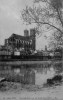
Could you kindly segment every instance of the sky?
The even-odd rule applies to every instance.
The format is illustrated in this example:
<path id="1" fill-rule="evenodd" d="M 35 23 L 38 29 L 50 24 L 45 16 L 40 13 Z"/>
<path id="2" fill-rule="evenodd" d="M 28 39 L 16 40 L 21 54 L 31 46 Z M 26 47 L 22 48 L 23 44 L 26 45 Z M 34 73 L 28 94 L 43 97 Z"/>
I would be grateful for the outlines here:
<path id="1" fill-rule="evenodd" d="M 27 5 L 31 6 L 32 4 L 32 0 L 0 0 L 0 45 L 3 45 L 4 44 L 4 40 L 10 36 L 11 36 L 12 33 L 15 33 L 20 35 L 24 35 L 24 29 L 28 29 L 29 30 L 30 28 L 34 28 L 33 27 L 28 25 L 28 26 L 24 24 L 23 25 L 23 21 L 21 17 L 21 12 L 24 8 L 25 10 L 26 5 Z M 48 44 L 46 37 L 45 39 L 43 34 L 42 36 L 36 39 L 36 49 L 43 49 L 46 47 L 44 46 Z"/>

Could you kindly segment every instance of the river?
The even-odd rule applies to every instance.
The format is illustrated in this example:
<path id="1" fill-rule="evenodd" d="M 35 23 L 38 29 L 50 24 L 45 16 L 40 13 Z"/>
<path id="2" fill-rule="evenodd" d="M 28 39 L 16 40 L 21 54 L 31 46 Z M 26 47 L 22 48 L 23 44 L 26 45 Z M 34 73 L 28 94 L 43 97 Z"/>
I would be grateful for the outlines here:
<path id="1" fill-rule="evenodd" d="M 63 67 L 61 62 L 60 61 L 58 62 L 54 64 L 55 63 L 47 64 L 35 64 L 29 65 L 31 64 L 19 66 L 1 66 L 0 69 L 0 73 L 5 76 L 6 73 L 11 73 L 12 75 L 16 74 L 14 75 L 22 75 L 24 77 L 25 75 L 25 80 L 26 80 L 24 85 L 26 85 L 28 81 L 27 89 L 23 88 L 23 91 L 20 86 L 18 89 L 11 89 L 11 92 L 10 89 L 7 93 L 7 91 L 2 93 L 1 91 L 0 94 L 0 99 L 3 100 L 10 100 L 8 99 L 13 100 L 26 100 L 24 99 L 29 100 L 63 100 L 63 82 L 59 84 L 56 86 L 52 85 L 54 86 L 48 87 L 44 87 L 44 83 L 45 84 L 47 83 L 47 79 L 49 79 L 55 76 L 56 75 L 61 75 L 59 74 L 63 75 Z M 39 86 L 42 87 L 38 90 L 34 90 L 34 86 Z M 31 84 L 30 86 L 30 90 L 28 86 L 28 85 Z M 33 86 L 33 91 L 32 88 L 32 84 Z M 8 75 L 7 76 L 8 78 Z"/>

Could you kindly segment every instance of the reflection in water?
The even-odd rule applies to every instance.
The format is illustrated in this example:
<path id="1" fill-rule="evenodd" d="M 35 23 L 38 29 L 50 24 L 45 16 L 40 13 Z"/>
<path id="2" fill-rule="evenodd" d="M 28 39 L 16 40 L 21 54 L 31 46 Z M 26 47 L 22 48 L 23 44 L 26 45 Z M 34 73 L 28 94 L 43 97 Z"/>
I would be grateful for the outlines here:
<path id="1" fill-rule="evenodd" d="M 40 73 L 36 72 L 35 77 L 36 75 L 35 80 L 35 84 L 40 85 L 44 84 L 45 82 L 46 84 L 47 79 L 53 77 L 55 75 L 55 71 L 54 71 L 53 67 L 48 69 L 47 68 L 43 68 L 42 72 L 44 73 Z"/>
<path id="2" fill-rule="evenodd" d="M 14 71 L 14 73 L 19 74 L 20 73 L 20 69 L 19 68 L 15 68 Z"/>
<path id="3" fill-rule="evenodd" d="M 55 66 L 53 66 L 55 70 L 56 73 L 58 74 L 63 72 L 63 67 L 62 63 L 58 62 L 60 63 L 55 64 Z"/>
<path id="4" fill-rule="evenodd" d="M 22 65 L 22 66 L 0 66 L 0 77 L 1 77 L 1 73 L 3 73 L 4 77 L 6 73 L 8 74 L 9 73 L 12 74 L 12 77 L 13 75 L 15 76 L 15 75 L 19 75 L 18 77 L 20 76 L 20 78 L 17 79 L 20 79 L 20 82 L 26 83 L 25 84 L 36 84 L 36 85 L 42 85 L 47 82 L 46 82 L 48 78 L 52 78 L 55 74 L 62 73 L 63 70 L 63 68 L 61 63 L 58 63 L 54 65 L 51 65 L 51 64 L 41 64 L 39 65 L 37 64 L 37 65 Z M 6 73 L 3 72 L 6 71 Z M 14 74 L 15 73 L 15 75 Z M 14 78 L 15 78 L 15 77 Z"/>

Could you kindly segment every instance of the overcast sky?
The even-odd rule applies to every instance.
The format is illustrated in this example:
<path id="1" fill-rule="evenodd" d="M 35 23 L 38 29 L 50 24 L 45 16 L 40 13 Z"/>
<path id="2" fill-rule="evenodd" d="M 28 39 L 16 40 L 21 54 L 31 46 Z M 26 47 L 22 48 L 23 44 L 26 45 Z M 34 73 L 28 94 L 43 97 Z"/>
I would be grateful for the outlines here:
<path id="1" fill-rule="evenodd" d="M 23 35 L 24 33 L 23 34 L 24 29 L 30 29 L 31 26 L 28 26 L 24 25 L 20 17 L 21 13 L 19 13 L 23 10 L 21 9 L 24 9 L 26 5 L 31 5 L 32 4 L 32 0 L 0 0 L 0 44 L 4 44 L 4 39 L 8 38 L 12 33 L 17 33 L 15 34 Z M 42 35 L 41 37 L 37 39 L 36 46 L 37 50 L 38 49 L 46 47 L 44 46 L 47 45 L 47 41 Z"/>

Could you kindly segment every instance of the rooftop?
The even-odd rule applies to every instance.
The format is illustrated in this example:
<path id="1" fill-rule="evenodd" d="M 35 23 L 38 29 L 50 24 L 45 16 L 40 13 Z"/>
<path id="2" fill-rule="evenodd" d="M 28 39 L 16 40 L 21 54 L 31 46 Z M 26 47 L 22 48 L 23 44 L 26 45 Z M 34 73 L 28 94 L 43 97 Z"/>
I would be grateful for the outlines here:
<path id="1" fill-rule="evenodd" d="M 23 40 L 26 39 L 24 40 L 29 40 L 30 38 L 30 36 L 26 36 L 28 37 L 19 35 L 13 33 L 8 39 L 10 39 L 12 37 L 16 38 L 17 40 L 18 38 Z"/>

